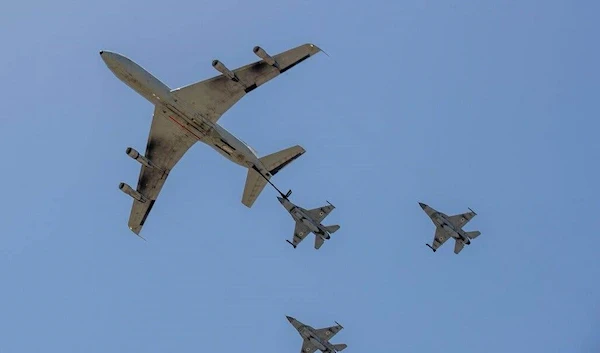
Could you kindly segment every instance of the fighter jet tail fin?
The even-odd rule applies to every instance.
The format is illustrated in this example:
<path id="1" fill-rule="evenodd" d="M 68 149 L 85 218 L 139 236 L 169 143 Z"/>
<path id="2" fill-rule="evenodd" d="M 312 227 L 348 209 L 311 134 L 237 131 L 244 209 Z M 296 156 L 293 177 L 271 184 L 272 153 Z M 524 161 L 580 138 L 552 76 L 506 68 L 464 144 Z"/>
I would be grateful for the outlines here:
<path id="1" fill-rule="evenodd" d="M 466 235 L 469 237 L 467 238 L 473 239 L 477 238 L 481 233 L 480 231 L 472 231 L 470 232 L 466 232 Z"/>
<path id="2" fill-rule="evenodd" d="M 331 234 L 335 233 L 336 231 L 340 229 L 340 226 L 338 225 L 330 225 L 325 227 L 327 231 Z"/>
<path id="3" fill-rule="evenodd" d="M 337 352 L 343 351 L 346 347 L 347 349 L 347 345 L 345 344 L 336 344 L 335 343 L 334 348 Z"/>

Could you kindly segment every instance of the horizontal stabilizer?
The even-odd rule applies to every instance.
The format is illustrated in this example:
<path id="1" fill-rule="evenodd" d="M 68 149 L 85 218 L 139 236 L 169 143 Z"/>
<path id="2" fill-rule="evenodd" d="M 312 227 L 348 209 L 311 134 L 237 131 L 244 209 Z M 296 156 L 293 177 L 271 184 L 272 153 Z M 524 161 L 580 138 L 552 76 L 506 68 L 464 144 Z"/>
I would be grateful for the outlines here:
<path id="1" fill-rule="evenodd" d="M 265 177 L 269 179 L 294 160 L 306 152 L 301 146 L 296 145 L 281 151 L 259 158 L 262 164 L 268 171 L 270 175 L 263 176 L 253 168 L 249 168 L 243 195 L 242 202 L 246 207 L 251 207 L 267 184 Z"/>
<path id="2" fill-rule="evenodd" d="M 339 225 L 331 225 L 326 227 L 325 227 L 329 233 L 333 234 L 334 233 L 341 228 L 340 227 Z"/>
<path id="3" fill-rule="evenodd" d="M 455 243 L 454 252 L 455 254 L 459 254 L 462 250 L 464 247 L 465 243 L 463 243 L 463 241 L 457 239 Z"/>
<path id="4" fill-rule="evenodd" d="M 466 235 L 469 237 L 467 238 L 473 239 L 477 238 L 481 233 L 479 232 L 481 231 L 473 231 L 469 232 L 466 232 Z"/>
<path id="5" fill-rule="evenodd" d="M 323 245 L 325 240 L 320 236 L 316 235 L 315 236 L 315 241 L 314 248 L 318 250 Z"/>
<path id="6" fill-rule="evenodd" d="M 294 160 L 301 156 L 305 151 L 301 146 L 297 145 L 292 147 L 291 147 L 260 158 L 260 161 L 263 165 L 269 172 L 272 176 L 278 173 L 282 169 Z"/>
<path id="7" fill-rule="evenodd" d="M 334 347 L 335 350 L 339 352 L 345 350 L 343 349 L 347 348 L 347 346 L 346 344 L 335 344 Z"/>
<path id="8" fill-rule="evenodd" d="M 242 199 L 242 203 L 246 206 L 250 208 L 256 200 L 266 185 L 267 183 L 266 179 L 253 169 L 249 168 L 247 174 L 247 176 Z"/>

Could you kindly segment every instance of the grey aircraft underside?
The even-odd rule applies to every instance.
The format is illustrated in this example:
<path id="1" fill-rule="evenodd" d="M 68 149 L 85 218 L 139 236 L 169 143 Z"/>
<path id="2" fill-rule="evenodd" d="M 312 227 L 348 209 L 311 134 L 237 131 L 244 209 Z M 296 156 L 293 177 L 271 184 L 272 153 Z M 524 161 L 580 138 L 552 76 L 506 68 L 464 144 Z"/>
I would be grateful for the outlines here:
<path id="1" fill-rule="evenodd" d="M 468 245 L 471 243 L 471 239 L 474 239 L 481 234 L 479 231 L 473 231 L 467 232 L 462 229 L 469 221 L 477 215 L 473 210 L 469 209 L 471 211 L 461 214 L 450 216 L 438 211 L 423 203 L 419 203 L 420 207 L 426 212 L 436 227 L 436 229 L 432 245 L 427 244 L 434 252 L 450 238 L 454 238 L 455 242 L 454 253 L 457 254 L 463 249 L 464 245 Z"/>
<path id="2" fill-rule="evenodd" d="M 338 225 L 325 226 L 321 223 L 335 207 L 327 201 L 328 205 L 308 210 L 294 204 L 287 198 L 291 195 L 291 190 L 285 195 L 281 194 L 281 197 L 277 197 L 278 200 L 289 213 L 295 221 L 295 227 L 292 242 L 285 240 L 295 248 L 298 244 L 304 240 L 306 236 L 312 232 L 315 236 L 315 241 L 314 245 L 315 249 L 319 249 L 323 245 L 324 241 L 330 239 L 330 235 L 336 232 L 341 227 Z"/>
<path id="3" fill-rule="evenodd" d="M 253 51 L 261 60 L 231 71 L 216 59 L 211 65 L 222 74 L 209 79 L 176 89 L 171 89 L 133 61 L 117 53 L 106 51 L 100 51 L 100 55 L 110 70 L 122 81 L 153 104 L 155 108 L 144 155 L 130 147 L 126 149 L 126 154 L 141 164 L 141 169 L 136 190 L 124 183 L 119 183 L 119 188 L 134 199 L 128 226 L 138 236 L 170 172 L 191 146 L 200 141 L 210 146 L 229 160 L 248 169 L 242 200 L 244 206 L 251 207 L 271 177 L 306 151 L 297 145 L 260 158 L 252 148 L 218 124 L 219 118 L 246 94 L 321 51 L 318 47 L 312 44 L 305 44 L 276 55 L 271 56 L 258 46 L 254 47 Z"/>
<path id="4" fill-rule="evenodd" d="M 333 344 L 328 341 L 339 332 L 343 328 L 340 324 L 336 322 L 336 326 L 326 327 L 328 328 L 315 329 L 310 326 L 304 324 L 292 317 L 286 316 L 288 320 L 296 329 L 303 339 L 302 349 L 300 353 L 314 353 L 317 349 L 324 353 L 332 353 L 339 352 L 347 348 L 347 344 Z"/>

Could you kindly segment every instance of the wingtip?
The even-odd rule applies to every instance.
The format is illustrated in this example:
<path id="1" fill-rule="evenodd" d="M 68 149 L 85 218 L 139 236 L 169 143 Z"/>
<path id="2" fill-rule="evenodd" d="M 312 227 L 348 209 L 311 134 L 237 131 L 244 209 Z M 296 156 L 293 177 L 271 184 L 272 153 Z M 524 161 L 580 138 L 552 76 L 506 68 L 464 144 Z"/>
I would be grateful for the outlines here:
<path id="1" fill-rule="evenodd" d="M 135 228 L 130 226 L 129 229 L 138 237 L 144 240 L 145 241 L 147 241 L 144 237 L 139 234 L 141 230 L 140 226 Z"/>
<path id="2" fill-rule="evenodd" d="M 147 241 L 144 237 L 137 233 L 135 233 L 137 237 L 138 237 L 145 241 L 146 243 Z"/>
<path id="3" fill-rule="evenodd" d="M 308 43 L 308 45 L 312 48 L 318 49 L 316 50 L 318 51 L 313 54 L 313 55 L 317 53 L 319 52 L 323 52 L 326 56 L 330 57 L 330 55 L 321 48 L 313 43 Z"/>

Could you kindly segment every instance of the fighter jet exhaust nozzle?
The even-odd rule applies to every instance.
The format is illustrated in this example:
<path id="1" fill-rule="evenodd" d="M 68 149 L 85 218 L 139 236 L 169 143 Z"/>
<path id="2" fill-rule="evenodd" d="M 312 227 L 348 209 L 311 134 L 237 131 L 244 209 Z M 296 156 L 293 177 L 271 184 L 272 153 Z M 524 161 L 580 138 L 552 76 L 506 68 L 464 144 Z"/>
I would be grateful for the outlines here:
<path id="1" fill-rule="evenodd" d="M 258 46 L 253 47 L 253 51 L 258 57 L 262 59 L 269 65 L 279 68 L 279 66 L 277 63 L 265 50 Z"/>
<path id="2" fill-rule="evenodd" d="M 232 80 L 238 82 L 239 80 L 236 75 L 218 60 L 212 60 L 212 65 L 216 70 L 220 72 L 227 77 Z"/>
<path id="3" fill-rule="evenodd" d="M 131 197 L 140 202 L 146 202 L 147 198 L 143 195 L 137 191 L 132 189 L 128 184 L 121 182 L 119 185 L 119 189 Z"/>

